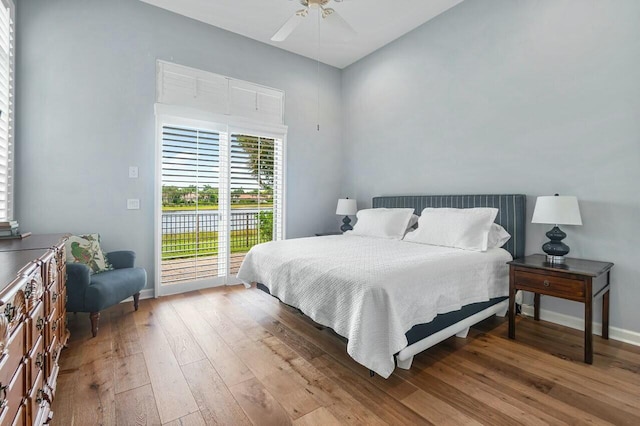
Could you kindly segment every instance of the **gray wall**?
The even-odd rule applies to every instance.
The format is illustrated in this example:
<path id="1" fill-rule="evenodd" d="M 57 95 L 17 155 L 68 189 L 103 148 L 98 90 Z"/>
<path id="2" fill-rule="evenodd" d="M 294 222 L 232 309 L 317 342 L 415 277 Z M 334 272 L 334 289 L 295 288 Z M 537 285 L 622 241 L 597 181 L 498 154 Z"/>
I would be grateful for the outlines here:
<path id="1" fill-rule="evenodd" d="M 343 73 L 343 96 L 345 156 L 345 191 L 363 206 L 375 195 L 412 194 L 527 193 L 530 217 L 537 195 L 565 194 L 579 197 L 584 227 L 565 226 L 572 255 L 615 262 L 611 300 L 611 325 L 640 332 L 640 264 L 639 260 L 640 225 L 640 166 L 640 2 L 633 0 L 467 0 L 437 18 L 346 69 Z M 582 316 L 581 304 L 543 297 L 542 308 L 574 316 Z M 540 252 L 548 225 L 530 225 L 527 231 L 527 253 Z"/>
<path id="2" fill-rule="evenodd" d="M 341 162 L 341 89 L 340 70 L 322 66 L 321 132 L 316 131 L 317 91 L 316 64 L 310 60 L 134 0 L 20 0 L 18 4 L 17 35 L 17 54 L 16 211 L 22 229 L 36 233 L 55 232 L 101 232 L 106 250 L 131 248 L 138 253 L 138 263 L 151 273 L 149 286 L 153 287 L 153 220 L 155 119 L 154 112 L 156 59 L 161 59 L 281 89 L 286 92 L 286 122 L 288 126 L 287 229 L 289 236 L 301 236 L 336 227 L 335 205 L 339 192 L 340 174 L 334 171 Z M 126 198 L 141 198 L 141 211 L 126 211 Z M 140 179 L 128 179 L 129 165 L 140 166 Z"/>

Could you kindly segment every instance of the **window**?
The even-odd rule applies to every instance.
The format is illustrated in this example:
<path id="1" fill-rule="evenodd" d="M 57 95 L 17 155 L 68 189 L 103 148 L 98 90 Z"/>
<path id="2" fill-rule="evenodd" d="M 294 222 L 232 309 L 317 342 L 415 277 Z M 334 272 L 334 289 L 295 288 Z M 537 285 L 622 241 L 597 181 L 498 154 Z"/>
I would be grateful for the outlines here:
<path id="1" fill-rule="evenodd" d="M 13 149 L 14 105 L 13 99 L 14 93 L 14 57 L 15 42 L 14 38 L 15 28 L 14 18 L 15 14 L 15 6 L 11 0 L 0 0 L 0 221 L 5 221 L 13 219 Z"/>

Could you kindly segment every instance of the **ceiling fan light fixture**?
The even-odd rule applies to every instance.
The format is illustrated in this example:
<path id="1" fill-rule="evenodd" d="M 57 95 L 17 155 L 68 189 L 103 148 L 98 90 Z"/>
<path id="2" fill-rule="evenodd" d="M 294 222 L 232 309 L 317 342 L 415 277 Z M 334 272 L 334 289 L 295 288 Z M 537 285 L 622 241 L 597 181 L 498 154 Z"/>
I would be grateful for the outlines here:
<path id="1" fill-rule="evenodd" d="M 316 9 L 321 8 L 327 4 L 328 4 L 330 0 L 301 0 L 301 4 L 305 5 L 310 8 Z"/>

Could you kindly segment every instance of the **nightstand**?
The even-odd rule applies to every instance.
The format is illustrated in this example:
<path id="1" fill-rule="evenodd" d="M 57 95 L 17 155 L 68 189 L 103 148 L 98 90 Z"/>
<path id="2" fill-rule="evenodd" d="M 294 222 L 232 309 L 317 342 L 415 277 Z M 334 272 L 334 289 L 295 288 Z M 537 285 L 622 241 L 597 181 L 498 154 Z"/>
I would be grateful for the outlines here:
<path id="1" fill-rule="evenodd" d="M 340 232 L 327 232 L 323 233 L 316 233 L 315 236 L 324 236 L 337 235 L 341 235 L 344 233 Z"/>
<path id="2" fill-rule="evenodd" d="M 515 296 L 517 289 L 535 293 L 534 304 L 534 319 L 538 321 L 540 317 L 540 294 L 581 302 L 585 305 L 584 358 L 585 363 L 592 364 L 593 356 L 592 328 L 593 302 L 596 298 L 602 297 L 602 337 L 608 340 L 609 322 L 609 303 L 610 273 L 613 263 L 567 258 L 564 264 L 550 264 L 546 262 L 546 256 L 537 254 L 507 262 L 510 266 L 509 305 L 509 338 L 515 339 Z"/>

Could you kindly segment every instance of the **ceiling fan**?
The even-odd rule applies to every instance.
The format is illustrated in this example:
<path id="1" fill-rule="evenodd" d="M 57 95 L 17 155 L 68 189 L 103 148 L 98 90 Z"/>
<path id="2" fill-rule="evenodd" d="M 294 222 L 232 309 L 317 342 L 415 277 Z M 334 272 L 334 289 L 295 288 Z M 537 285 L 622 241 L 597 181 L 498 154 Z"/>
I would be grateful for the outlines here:
<path id="1" fill-rule="evenodd" d="M 309 14 L 309 9 L 317 9 L 325 22 L 329 24 L 345 34 L 353 36 L 356 34 L 352 27 L 332 8 L 326 6 L 332 1 L 338 3 L 344 0 L 297 0 L 304 8 L 297 11 L 284 23 L 272 37 L 271 40 L 277 42 L 284 41 L 301 23 Z"/>

